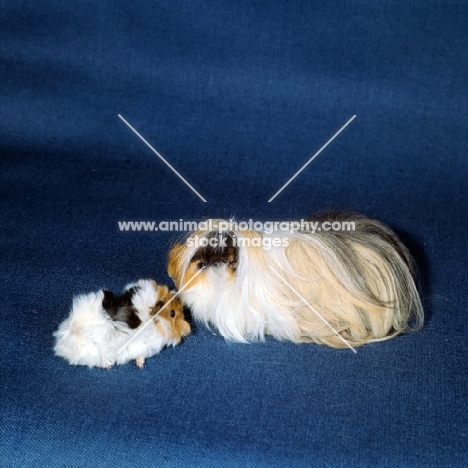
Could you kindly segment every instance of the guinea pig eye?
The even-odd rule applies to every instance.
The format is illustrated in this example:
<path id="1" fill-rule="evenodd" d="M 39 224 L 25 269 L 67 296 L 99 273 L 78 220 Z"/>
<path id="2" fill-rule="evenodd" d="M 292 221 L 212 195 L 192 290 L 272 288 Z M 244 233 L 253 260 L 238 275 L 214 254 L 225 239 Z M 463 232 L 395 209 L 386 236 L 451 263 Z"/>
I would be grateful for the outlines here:
<path id="1" fill-rule="evenodd" d="M 175 317 L 176 313 L 174 310 L 171 310 L 170 313 L 170 317 L 173 318 Z"/>
<path id="2" fill-rule="evenodd" d="M 202 262 L 200 262 L 197 264 L 197 268 L 200 270 L 206 267 L 207 266 L 206 263 Z"/>

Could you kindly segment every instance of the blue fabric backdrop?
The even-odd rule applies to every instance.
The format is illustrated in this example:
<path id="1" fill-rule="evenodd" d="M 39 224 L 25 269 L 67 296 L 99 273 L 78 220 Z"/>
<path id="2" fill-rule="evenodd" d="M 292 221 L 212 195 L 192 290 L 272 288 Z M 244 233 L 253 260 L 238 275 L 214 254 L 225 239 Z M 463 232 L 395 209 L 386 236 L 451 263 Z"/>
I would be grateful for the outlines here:
<path id="1" fill-rule="evenodd" d="M 2 1 L 1 132 L 1 385 L 0 465 L 5 466 L 305 466 L 323 467 L 468 466 L 467 282 L 468 69 L 467 65 L 466 1 L 368 1 L 340 2 L 180 1 L 122 2 Z M 201 327 L 181 345 L 149 360 L 143 371 L 131 364 L 108 371 L 71 366 L 53 354 L 53 332 L 68 313 L 73 295 L 105 287 L 118 291 L 131 281 L 147 277 L 170 283 L 165 267 L 167 253 L 178 232 L 119 232 L 118 221 L 200 219 L 207 217 L 270 220 L 301 218 L 325 208 L 347 206 L 391 224 L 409 246 L 420 267 L 427 324 L 422 332 L 358 349 L 357 354 L 311 345 L 298 346 L 273 340 L 253 345 L 229 344 Z M 204 204 L 117 116 L 125 117 L 207 200 Z M 271 203 L 267 202 L 295 172 L 354 115 L 358 117 Z"/>

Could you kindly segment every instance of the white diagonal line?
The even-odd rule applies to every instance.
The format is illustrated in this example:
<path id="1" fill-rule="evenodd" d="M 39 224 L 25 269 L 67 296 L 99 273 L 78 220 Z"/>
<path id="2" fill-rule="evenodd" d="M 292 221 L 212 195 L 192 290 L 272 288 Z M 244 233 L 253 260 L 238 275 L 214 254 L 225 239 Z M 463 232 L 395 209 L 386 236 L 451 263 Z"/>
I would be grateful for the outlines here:
<path id="1" fill-rule="evenodd" d="M 288 286 L 289 286 L 294 293 L 317 315 L 320 319 L 324 323 L 350 348 L 355 354 L 357 351 L 335 330 L 309 303 L 299 292 L 295 290 L 293 286 L 286 280 L 271 266 L 269 268 Z"/>
<path id="2" fill-rule="evenodd" d="M 335 133 L 331 139 L 329 139 L 327 143 L 321 147 L 319 151 L 312 156 L 286 183 L 281 188 L 281 189 L 276 192 L 268 201 L 269 202 L 273 201 L 299 174 L 328 146 L 356 117 L 356 115 L 354 115 L 339 131 Z"/>
<path id="3" fill-rule="evenodd" d="M 137 136 L 157 155 L 176 175 L 204 202 L 208 201 L 202 196 L 200 194 L 167 160 L 156 150 L 155 150 L 147 140 L 130 124 L 118 113 L 118 116 Z"/>
<path id="4" fill-rule="evenodd" d="M 118 354 L 130 344 L 144 329 L 150 323 L 175 299 L 179 296 L 182 291 L 198 276 L 206 267 L 203 267 L 186 283 L 182 286 L 166 304 L 153 316 L 133 335 L 119 350 L 117 353 Z"/>

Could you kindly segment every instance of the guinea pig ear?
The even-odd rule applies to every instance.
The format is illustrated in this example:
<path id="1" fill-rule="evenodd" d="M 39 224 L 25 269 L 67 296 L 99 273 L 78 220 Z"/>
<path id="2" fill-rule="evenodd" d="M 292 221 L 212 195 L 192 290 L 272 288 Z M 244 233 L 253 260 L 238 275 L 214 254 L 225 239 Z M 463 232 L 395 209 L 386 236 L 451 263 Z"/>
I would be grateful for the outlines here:
<path id="1" fill-rule="evenodd" d="M 176 322 L 176 326 L 178 334 L 182 337 L 189 335 L 191 331 L 191 328 L 189 323 L 183 319 L 181 319 Z"/>
<path id="2" fill-rule="evenodd" d="M 186 247 L 182 244 L 175 244 L 170 251 L 169 255 L 168 264 L 168 272 L 169 276 L 173 279 L 177 288 L 180 281 L 180 278 L 182 274 L 181 269 L 183 258 L 183 254 Z"/>
<path id="3" fill-rule="evenodd" d="M 185 318 L 182 306 L 178 305 L 175 309 L 176 311 L 175 320 L 173 323 L 174 331 L 177 337 L 177 340 L 180 341 L 184 337 L 190 334 L 191 330 L 190 324 Z"/>

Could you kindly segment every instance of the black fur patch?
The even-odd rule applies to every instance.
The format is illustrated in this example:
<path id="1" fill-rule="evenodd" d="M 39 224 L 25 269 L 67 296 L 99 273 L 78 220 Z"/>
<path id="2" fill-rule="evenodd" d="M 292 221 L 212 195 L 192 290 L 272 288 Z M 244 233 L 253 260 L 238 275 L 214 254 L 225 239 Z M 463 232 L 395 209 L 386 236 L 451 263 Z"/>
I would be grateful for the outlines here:
<path id="1" fill-rule="evenodd" d="M 188 306 L 184 305 L 183 306 L 183 312 L 184 318 L 192 327 L 194 324 L 194 322 L 192 318 L 192 312 L 190 308 Z"/>
<path id="2" fill-rule="evenodd" d="M 236 270 L 238 259 L 238 247 L 236 244 L 236 237 L 234 233 L 230 232 L 224 232 L 220 233 L 215 231 L 209 233 L 206 237 L 209 243 L 206 247 L 202 247 L 196 252 L 192 258 L 191 262 L 197 262 L 200 264 L 200 268 L 205 267 L 214 266 L 222 264 L 227 264 L 234 271 Z"/>
<path id="3" fill-rule="evenodd" d="M 161 299 L 160 301 L 158 301 L 150 313 L 151 317 L 152 316 L 156 315 L 159 311 L 165 304 Z"/>
<path id="4" fill-rule="evenodd" d="M 132 303 L 133 294 L 138 290 L 135 288 L 131 288 L 120 296 L 116 296 L 111 292 L 103 289 L 104 297 L 102 301 L 102 306 L 114 322 L 115 321 L 126 323 L 131 329 L 139 328 L 137 327 L 142 323 Z"/>
<path id="5" fill-rule="evenodd" d="M 342 238 L 356 238 L 359 242 L 359 233 L 378 237 L 384 242 L 391 246 L 400 257 L 412 273 L 414 269 L 411 257 L 407 249 L 392 229 L 381 222 L 371 219 L 359 214 L 351 212 L 345 212 L 329 211 L 317 216 L 308 218 L 307 221 L 312 222 L 318 222 L 321 224 L 326 221 L 332 223 L 336 221 L 341 222 L 355 222 L 355 231 L 345 232 L 347 231 L 339 231 L 335 232 L 332 230 L 327 232 L 327 234 Z"/>

